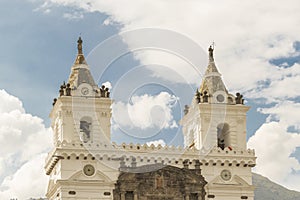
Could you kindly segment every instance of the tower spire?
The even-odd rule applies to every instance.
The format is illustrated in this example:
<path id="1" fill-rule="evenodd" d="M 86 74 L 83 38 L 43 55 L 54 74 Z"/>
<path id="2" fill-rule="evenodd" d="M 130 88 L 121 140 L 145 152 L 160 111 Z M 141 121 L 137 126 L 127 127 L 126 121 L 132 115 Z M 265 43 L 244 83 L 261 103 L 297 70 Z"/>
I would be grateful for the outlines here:
<path id="1" fill-rule="evenodd" d="M 68 83 L 70 83 L 71 88 L 77 87 L 82 83 L 87 83 L 91 85 L 91 86 L 95 86 L 96 85 L 94 80 L 92 76 L 84 56 L 83 51 L 83 46 L 82 48 L 83 41 L 81 37 L 80 35 L 77 41 L 77 49 L 78 51 L 74 65 L 72 67 L 71 72 Z"/>
<path id="2" fill-rule="evenodd" d="M 227 90 L 222 80 L 221 75 L 218 70 L 215 64 L 214 57 L 213 52 L 214 54 L 214 48 L 215 44 L 213 42 L 213 44 L 209 46 L 208 50 L 209 54 L 209 61 L 208 66 L 206 70 L 204 78 L 201 83 L 199 92 L 203 94 L 205 93 L 203 92 L 207 92 L 208 95 L 212 96 L 215 92 L 220 91 L 226 91 L 227 93 Z"/>

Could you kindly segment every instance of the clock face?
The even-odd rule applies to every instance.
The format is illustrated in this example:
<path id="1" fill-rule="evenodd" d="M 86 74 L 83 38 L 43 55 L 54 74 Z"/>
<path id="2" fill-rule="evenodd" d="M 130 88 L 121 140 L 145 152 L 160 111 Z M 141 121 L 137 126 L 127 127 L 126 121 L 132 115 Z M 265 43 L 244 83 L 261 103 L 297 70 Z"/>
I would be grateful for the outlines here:
<path id="1" fill-rule="evenodd" d="M 219 94 L 219 96 L 218 94 L 216 98 L 218 102 L 224 102 L 225 99 L 223 95 L 221 94 Z"/>
<path id="2" fill-rule="evenodd" d="M 221 173 L 221 178 L 226 181 L 230 180 L 231 178 L 231 172 L 228 170 L 223 170 Z"/>
<path id="3" fill-rule="evenodd" d="M 89 89 L 87 87 L 83 87 L 81 90 L 81 93 L 84 95 L 88 95 L 89 93 Z"/>
<path id="4" fill-rule="evenodd" d="M 92 165 L 88 164 L 89 165 L 85 165 L 83 169 L 85 175 L 90 176 L 91 176 L 95 173 L 95 169 Z"/>

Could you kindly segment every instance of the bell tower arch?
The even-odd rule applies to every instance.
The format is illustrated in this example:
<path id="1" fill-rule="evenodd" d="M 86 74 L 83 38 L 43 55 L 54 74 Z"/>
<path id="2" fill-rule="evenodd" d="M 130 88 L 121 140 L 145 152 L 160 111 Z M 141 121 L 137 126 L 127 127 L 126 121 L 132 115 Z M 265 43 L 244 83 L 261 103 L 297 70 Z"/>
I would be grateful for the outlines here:
<path id="1" fill-rule="evenodd" d="M 218 145 L 217 146 L 223 150 L 224 150 L 225 147 L 231 147 L 230 129 L 230 128 L 229 124 L 225 123 L 220 123 L 217 127 L 217 141 Z"/>

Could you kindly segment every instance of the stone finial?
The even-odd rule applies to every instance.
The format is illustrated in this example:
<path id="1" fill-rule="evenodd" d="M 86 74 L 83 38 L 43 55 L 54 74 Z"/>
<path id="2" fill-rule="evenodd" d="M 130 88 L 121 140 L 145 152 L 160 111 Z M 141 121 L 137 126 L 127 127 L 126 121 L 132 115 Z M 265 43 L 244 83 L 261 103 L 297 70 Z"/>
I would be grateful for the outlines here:
<path id="1" fill-rule="evenodd" d="M 185 105 L 184 112 L 185 115 L 188 114 L 189 110 L 189 106 L 187 105 Z"/>
<path id="2" fill-rule="evenodd" d="M 199 160 L 195 160 L 195 172 L 200 175 L 201 175 L 201 167 L 200 169 L 201 164 Z"/>
<path id="3" fill-rule="evenodd" d="M 235 97 L 236 103 L 237 104 L 244 104 L 243 94 L 242 96 L 240 93 L 236 93 L 236 99 Z"/>
<path id="4" fill-rule="evenodd" d="M 195 160 L 195 168 L 196 170 L 200 170 L 200 165 L 201 165 L 199 160 Z"/>
<path id="5" fill-rule="evenodd" d="M 213 53 L 214 49 L 211 45 L 208 50 L 209 52 L 209 61 L 214 61 Z"/>
<path id="6" fill-rule="evenodd" d="M 108 98 L 109 98 L 110 95 L 109 88 L 105 88 L 105 97 Z"/>
<path id="7" fill-rule="evenodd" d="M 54 97 L 52 105 L 54 106 L 57 101 L 56 97 L 55 99 Z"/>
<path id="8" fill-rule="evenodd" d="M 208 98 L 209 96 L 207 91 L 204 91 L 203 97 L 203 101 L 204 103 L 208 103 Z"/>
<path id="9" fill-rule="evenodd" d="M 109 97 L 110 95 L 109 88 L 106 88 L 105 85 L 101 85 L 103 86 L 100 88 L 100 97 L 110 98 Z"/>
<path id="10" fill-rule="evenodd" d="M 69 82 L 68 84 L 65 84 L 65 80 L 62 85 L 61 84 L 59 92 L 60 96 L 71 96 L 71 90 Z"/>
<path id="11" fill-rule="evenodd" d="M 82 48 L 82 44 L 83 42 L 81 38 L 80 36 L 77 42 L 79 44 L 77 46 L 78 50 L 78 54 L 83 54 Z"/>
<path id="12" fill-rule="evenodd" d="M 187 159 L 183 161 L 183 165 L 185 169 L 188 169 L 189 167 L 189 160 Z"/>
<path id="13" fill-rule="evenodd" d="M 66 96 L 71 96 L 71 91 L 70 84 L 69 82 L 66 86 Z"/>
<path id="14" fill-rule="evenodd" d="M 105 97 L 105 86 L 103 84 L 100 89 L 100 95 L 101 97 Z"/>
<path id="15" fill-rule="evenodd" d="M 65 94 L 64 91 L 64 85 L 61 85 L 60 88 L 59 92 L 61 97 L 62 96 Z"/>
<path id="16" fill-rule="evenodd" d="M 197 104 L 198 103 L 200 103 L 201 99 L 200 97 L 201 95 L 198 89 L 197 88 L 195 96 Z"/>
<path id="17" fill-rule="evenodd" d="M 86 64 L 85 59 L 83 54 L 82 45 L 83 42 L 80 36 L 77 42 L 77 45 L 78 53 L 75 63 L 76 64 Z"/>
<path id="18" fill-rule="evenodd" d="M 78 54 L 75 61 L 75 64 L 86 64 L 82 49 L 82 40 L 80 36 L 77 41 L 77 46 Z"/>

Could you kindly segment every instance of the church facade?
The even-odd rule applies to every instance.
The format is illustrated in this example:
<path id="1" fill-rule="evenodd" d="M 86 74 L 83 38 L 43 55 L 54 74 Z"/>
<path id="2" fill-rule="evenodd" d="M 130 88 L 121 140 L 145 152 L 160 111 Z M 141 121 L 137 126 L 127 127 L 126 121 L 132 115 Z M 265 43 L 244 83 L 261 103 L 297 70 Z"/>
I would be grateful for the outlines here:
<path id="1" fill-rule="evenodd" d="M 212 47 L 209 48 L 209 63 L 203 80 L 192 101 L 191 105 L 185 108 L 185 114 L 180 122 L 183 128 L 184 142 L 184 147 L 162 146 L 131 144 L 124 144 L 118 145 L 111 142 L 111 108 L 112 102 L 109 89 L 104 86 L 98 87 L 91 74 L 82 51 L 82 41 L 79 37 L 78 44 L 78 53 L 67 83 L 61 85 L 58 98 L 54 99 L 53 108 L 50 114 L 53 136 L 54 148 L 48 155 L 45 162 L 45 172 L 50 177 L 46 195 L 49 200 L 144 200 L 201 200 L 208 199 L 223 200 L 254 199 L 254 189 L 251 170 L 255 165 L 256 156 L 253 150 L 247 149 L 246 142 L 246 113 L 250 108 L 243 103 L 243 96 L 238 93 L 234 95 L 229 93 L 215 64 Z"/>

